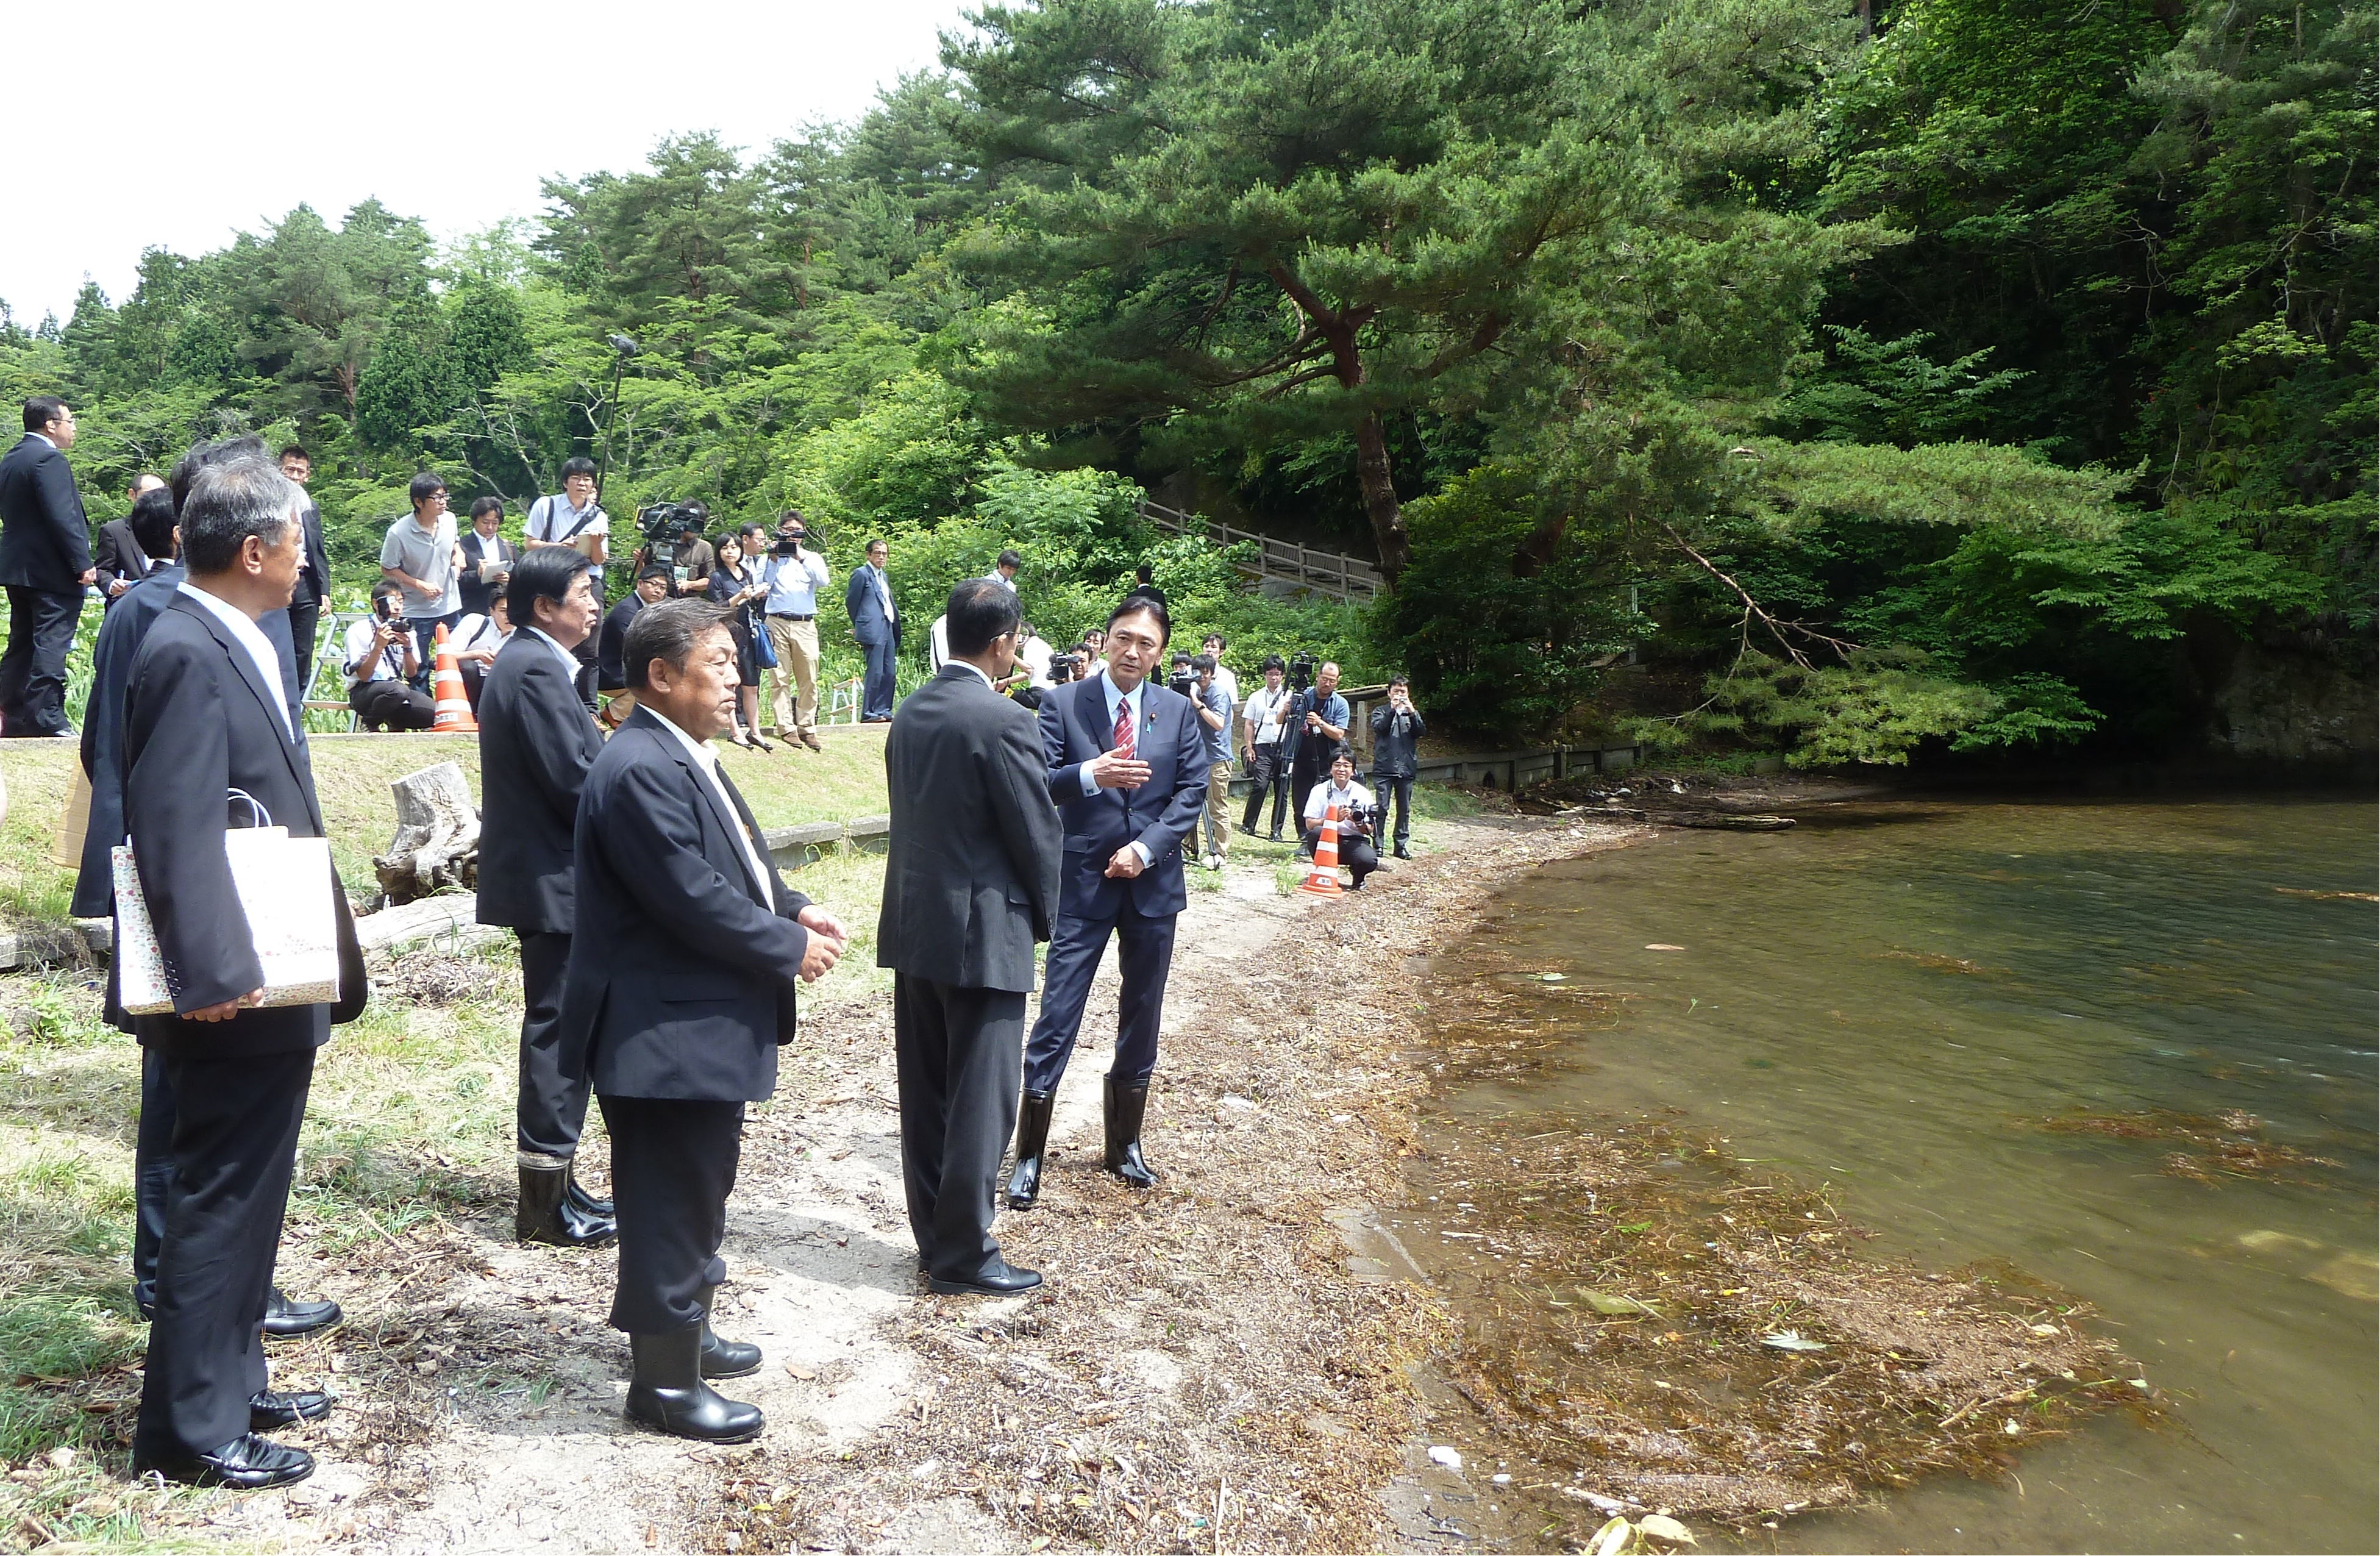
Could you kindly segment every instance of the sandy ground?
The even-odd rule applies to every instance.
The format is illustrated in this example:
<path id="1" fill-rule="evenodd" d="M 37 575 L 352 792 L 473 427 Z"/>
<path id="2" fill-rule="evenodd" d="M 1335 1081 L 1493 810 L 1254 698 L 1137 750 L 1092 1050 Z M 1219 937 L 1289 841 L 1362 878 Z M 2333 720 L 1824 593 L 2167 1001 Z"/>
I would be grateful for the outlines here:
<path id="1" fill-rule="evenodd" d="M 1418 991 L 1420 952 L 1457 933 L 1463 903 L 1539 858 L 1627 841 L 1638 829 L 1488 818 L 1442 826 L 1444 851 L 1376 875 L 1372 890 L 1334 899 L 1279 895 L 1269 864 L 1232 865 L 1221 892 L 1195 893 L 1181 925 L 1148 1139 L 1162 1185 L 1138 1196 L 1099 1171 L 1099 1080 L 1115 1019 L 1114 956 L 1104 965 L 1061 1098 L 1042 1207 L 999 1224 L 1012 1258 L 1046 1272 L 1043 1290 L 1011 1300 L 935 1298 L 923 1288 L 902 1210 L 889 1000 L 861 998 L 808 1011 L 773 1104 L 754 1112 L 731 1212 L 719 1328 L 765 1348 L 763 1370 L 724 1388 L 767 1411 L 770 1431 L 753 1446 L 710 1450 L 630 1428 L 622 1417 L 626 1344 L 604 1325 L 614 1255 L 517 1247 L 509 1239 L 510 1185 L 492 1185 L 464 1211 L 348 1252 L 336 1270 L 284 1270 L 291 1290 L 338 1292 L 351 1320 L 319 1342 L 276 1352 L 278 1385 L 335 1387 L 343 1403 L 332 1420 L 294 1436 L 322 1456 L 316 1477 L 285 1492 L 208 1501 L 209 1532 L 243 1545 L 447 1552 L 853 1550 L 890 1550 L 1357 1549 L 1437 1544 L 1418 1481 L 1416 1364 L 1449 1334 L 1433 1303 L 1342 1237 L 1376 1222 L 1366 1196 L 1392 1179 L 1420 1081 L 1392 1062 Z"/>

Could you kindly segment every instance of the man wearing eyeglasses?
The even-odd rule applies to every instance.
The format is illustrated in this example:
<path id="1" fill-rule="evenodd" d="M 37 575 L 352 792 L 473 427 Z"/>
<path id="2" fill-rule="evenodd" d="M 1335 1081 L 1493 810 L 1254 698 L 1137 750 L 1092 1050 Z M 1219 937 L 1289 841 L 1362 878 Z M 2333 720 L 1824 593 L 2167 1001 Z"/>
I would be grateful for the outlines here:
<path id="1" fill-rule="evenodd" d="M 413 478 L 408 490 L 413 514 L 390 525 L 380 556 L 382 577 L 403 590 L 403 615 L 416 635 L 419 662 L 426 667 L 433 659 L 435 629 L 440 626 L 455 626 L 461 618 L 459 582 L 464 564 L 443 480 L 432 472 L 423 471 Z"/>

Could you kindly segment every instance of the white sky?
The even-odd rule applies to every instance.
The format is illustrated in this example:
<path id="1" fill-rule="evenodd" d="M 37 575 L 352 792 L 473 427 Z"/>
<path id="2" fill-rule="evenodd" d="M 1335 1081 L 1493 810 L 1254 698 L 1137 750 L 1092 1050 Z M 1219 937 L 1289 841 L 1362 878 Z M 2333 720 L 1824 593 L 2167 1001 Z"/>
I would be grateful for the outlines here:
<path id="1" fill-rule="evenodd" d="M 225 0 L 211 5 L 86 0 L 22 8 L 0 33 L 0 105 L 17 168 L 0 230 L 0 297 L 26 328 L 53 310 L 64 320 L 87 273 L 120 305 L 144 246 L 198 255 L 307 202 L 333 222 L 367 196 L 425 221 L 440 241 L 540 209 L 539 178 L 635 167 L 663 135 L 715 128 L 732 144 L 759 150 L 811 118 L 853 118 L 902 73 L 937 63 L 937 30 L 957 27 L 962 0 L 410 0 L 400 6 Z M 55 129 L 55 152 L 28 158 L 42 127 Z"/>

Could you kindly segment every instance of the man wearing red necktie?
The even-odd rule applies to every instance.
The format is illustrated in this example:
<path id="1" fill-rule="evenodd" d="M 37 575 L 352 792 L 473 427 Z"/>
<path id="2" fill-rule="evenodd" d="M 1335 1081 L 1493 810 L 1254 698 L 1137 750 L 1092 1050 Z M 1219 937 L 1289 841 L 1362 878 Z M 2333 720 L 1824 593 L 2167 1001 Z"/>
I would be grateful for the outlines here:
<path id="1" fill-rule="evenodd" d="M 1208 769 L 1193 703 L 1148 677 L 1162 662 L 1171 625 L 1163 601 L 1135 592 L 1117 605 L 1107 626 L 1104 666 L 1098 675 L 1048 693 L 1038 714 L 1050 796 L 1062 813 L 1064 839 L 1058 915 L 1045 968 L 1041 1010 L 1027 1043 L 1009 1205 L 1023 1210 L 1038 1201 L 1043 1154 L 1057 1089 L 1076 1039 L 1093 976 L 1111 934 L 1120 942 L 1121 987 L 1116 1056 L 1104 1083 L 1105 1167 L 1136 1187 L 1157 1181 L 1144 1159 L 1141 1134 L 1178 914 L 1187 906 L 1182 846 L 1200 815 Z"/>

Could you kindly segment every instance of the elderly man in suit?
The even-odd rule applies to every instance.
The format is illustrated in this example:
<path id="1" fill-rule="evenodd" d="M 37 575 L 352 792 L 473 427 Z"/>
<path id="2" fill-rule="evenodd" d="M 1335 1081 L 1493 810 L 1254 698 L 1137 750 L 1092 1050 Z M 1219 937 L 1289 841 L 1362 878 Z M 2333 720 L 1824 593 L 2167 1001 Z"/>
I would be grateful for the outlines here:
<path id="1" fill-rule="evenodd" d="M 616 1233 L 611 1202 L 594 1198 L 571 1173 L 589 1097 L 584 1077 L 562 1075 L 557 1037 L 564 972 L 568 962 L 574 924 L 573 843 L 581 790 L 604 742 L 577 692 L 577 648 L 594 629 L 600 614 L 588 557 L 574 549 L 547 545 L 518 559 L 507 583 L 508 606 L 520 627 L 497 653 L 484 682 L 478 712 L 483 803 L 477 911 L 480 922 L 514 928 L 519 939 L 524 1005 L 518 1060 L 516 1238 L 523 1242 L 580 1247 L 603 1243 Z"/>
<path id="2" fill-rule="evenodd" d="M 867 544 L 864 565 L 854 569 L 847 581 L 845 604 L 853 636 L 864 653 L 862 723 L 883 723 L 892 720 L 895 696 L 895 670 L 902 632 L 886 570 L 890 553 L 885 541 L 877 539 Z"/>
<path id="3" fill-rule="evenodd" d="M 179 561 L 177 509 L 200 471 L 213 465 L 263 457 L 262 441 L 247 436 L 195 444 L 174 468 L 170 487 L 143 491 L 132 517 L 140 544 L 153 560 L 150 573 L 108 611 L 95 644 L 79 755 L 91 791 L 82 857 L 70 910 L 77 918 L 107 918 L 114 910 L 111 849 L 125 837 L 123 718 L 140 651 L 159 615 L 179 597 L 185 571 Z M 157 1266 L 175 1165 L 170 1149 L 177 1112 L 166 1065 L 158 1052 L 144 1052 L 140 1116 L 135 1147 L 136 1222 L 132 1252 L 134 1299 L 143 1317 L 153 1316 Z M 344 1315 L 336 1301 L 291 1299 L 276 1285 L 270 1290 L 264 1328 L 267 1339 L 297 1338 L 336 1324 Z M 261 617 L 256 625 L 273 646 L 284 693 L 294 716 L 299 711 L 290 636 L 284 613 Z M 110 1000 L 104 1015 L 122 1031 L 136 1033 L 136 1023 Z"/>
<path id="4" fill-rule="evenodd" d="M 1104 1084 L 1105 1167 L 1136 1187 L 1154 1185 L 1140 1142 L 1178 914 L 1187 906 L 1181 848 L 1201 812 L 1208 772 L 1202 728 L 1188 699 L 1152 681 L 1171 635 L 1166 604 L 1135 591 L 1113 610 L 1105 635 L 1105 665 L 1097 675 L 1048 693 L 1038 711 L 1049 795 L 1063 818 L 1064 853 L 1058 920 L 1048 954 L 1041 1009 L 1028 1041 L 1008 1204 L 1022 1210 L 1037 1203 L 1055 1093 L 1075 1043 L 1094 974 L 1111 935 L 1120 942 L 1121 983 L 1117 1050 Z"/>
<path id="5" fill-rule="evenodd" d="M 188 575 L 142 641 L 124 713 L 125 818 L 175 1008 L 135 1019 L 139 1040 L 163 1062 L 176 1102 L 170 1154 L 174 1164 L 133 1458 L 135 1470 L 192 1484 L 256 1489 L 302 1480 L 314 1467 L 310 1454 L 259 1434 L 327 1414 L 327 1394 L 271 1392 L 261 1342 L 273 1270 L 316 1051 L 328 1040 L 331 1025 L 359 1013 L 366 982 L 342 893 L 332 883 L 342 964 L 338 1002 L 260 1008 L 264 975 L 225 851 L 232 817 L 285 828 L 295 838 L 323 835 L 310 763 L 285 694 L 274 645 L 256 626 L 260 617 L 285 611 L 301 553 L 296 488 L 262 459 L 236 459 L 199 470 L 179 513 Z"/>
<path id="6" fill-rule="evenodd" d="M 972 578 L 953 589 L 946 612 L 952 660 L 901 705 L 885 748 L 892 828 L 878 938 L 878 965 L 893 969 L 895 1037 L 906 1208 L 922 1264 L 936 1293 L 1006 1294 L 1039 1284 L 1038 1273 L 1007 1265 L 991 1235 L 1002 1156 L 1016 1117 L 1026 999 L 1035 981 L 1035 943 L 1049 939 L 1058 908 L 1062 832 L 1049 798 L 1035 715 L 993 689 L 1013 662 L 1020 614 L 1014 592 L 1002 579 Z"/>
<path id="7" fill-rule="evenodd" d="M 0 658 L 0 735 L 74 737 L 65 714 L 65 670 L 85 590 L 96 577 L 86 517 L 66 455 L 75 440 L 76 419 L 62 401 L 45 395 L 23 402 L 23 440 L 0 461 L 0 586 L 5 586 L 10 613 L 9 640 Z"/>
<path id="8" fill-rule="evenodd" d="M 626 676 L 639 704 L 593 763 L 581 793 L 574 836 L 576 920 L 565 976 L 560 1034 L 564 1075 L 591 1082 L 610 1136 L 621 1258 L 610 1322 L 629 1334 L 634 1370 L 625 1407 L 630 1419 L 669 1434 L 714 1442 L 745 1442 L 763 1430 L 761 1412 L 712 1392 L 705 1380 L 741 1376 L 761 1366 L 758 1347 L 718 1340 L 708 1322 L 726 1267 L 719 1258 L 746 1105 L 773 1093 L 778 1047 L 794 1037 L 795 988 L 830 971 L 848 940 L 842 924 L 778 880 L 755 819 L 720 763 L 712 739 L 731 728 L 738 693 L 737 658 L 723 607 L 683 597 L 647 605 L 625 635 Z"/>

